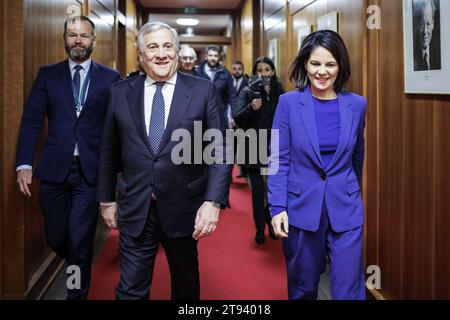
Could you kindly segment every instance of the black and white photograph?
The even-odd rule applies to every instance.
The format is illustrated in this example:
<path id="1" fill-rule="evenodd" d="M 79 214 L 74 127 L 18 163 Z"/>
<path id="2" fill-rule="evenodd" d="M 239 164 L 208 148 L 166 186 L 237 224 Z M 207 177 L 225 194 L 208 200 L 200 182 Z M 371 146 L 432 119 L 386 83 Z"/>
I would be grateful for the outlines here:
<path id="1" fill-rule="evenodd" d="M 413 6 L 414 52 L 414 71 L 433 70 L 441 70 L 441 54 L 440 31 L 440 5 L 439 0 L 413 0 Z"/>
<path id="2" fill-rule="evenodd" d="M 448 84 L 450 81 L 450 67 L 449 63 L 450 51 L 450 33 L 443 32 L 450 29 L 450 2 L 439 0 L 403 0 L 403 6 L 404 69 L 405 93 L 416 94 L 450 94 L 450 88 Z"/>

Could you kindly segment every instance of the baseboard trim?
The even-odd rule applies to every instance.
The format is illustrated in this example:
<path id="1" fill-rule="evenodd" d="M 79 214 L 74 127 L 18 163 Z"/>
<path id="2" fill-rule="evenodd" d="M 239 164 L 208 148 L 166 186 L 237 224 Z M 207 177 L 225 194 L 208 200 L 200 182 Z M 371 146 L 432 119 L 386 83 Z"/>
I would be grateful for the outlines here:
<path id="1" fill-rule="evenodd" d="M 40 300 L 43 296 L 49 287 L 64 265 L 64 261 L 53 252 L 51 252 L 31 278 L 28 289 L 25 294 L 26 299 L 33 300 Z"/>

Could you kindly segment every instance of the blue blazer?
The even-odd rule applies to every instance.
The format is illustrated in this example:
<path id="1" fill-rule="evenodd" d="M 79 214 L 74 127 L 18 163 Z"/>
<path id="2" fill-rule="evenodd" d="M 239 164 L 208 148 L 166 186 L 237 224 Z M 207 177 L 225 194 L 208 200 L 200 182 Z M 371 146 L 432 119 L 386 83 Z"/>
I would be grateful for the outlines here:
<path id="1" fill-rule="evenodd" d="M 232 166 L 225 164 L 207 164 L 201 161 L 197 164 L 196 158 L 201 156 L 205 145 L 197 144 L 201 148 L 200 152 L 193 148 L 195 142 L 188 143 L 191 147 L 189 156 L 190 163 L 177 164 L 172 161 L 172 151 L 179 155 L 179 140 L 172 141 L 171 136 L 175 129 L 185 129 L 190 135 L 190 139 L 202 139 L 194 131 L 194 121 L 202 121 L 201 134 L 208 128 L 218 128 L 224 135 L 226 125 L 219 98 L 213 83 L 204 79 L 178 72 L 174 93 L 165 131 L 158 152 L 154 155 L 151 149 L 145 126 L 144 111 L 144 88 L 146 76 L 143 75 L 124 80 L 113 85 L 111 98 L 101 146 L 100 167 L 98 185 L 98 200 L 103 202 L 118 201 L 118 224 L 121 231 L 133 237 L 140 236 L 147 219 L 152 193 L 157 196 L 158 211 L 162 228 L 169 237 L 182 237 L 192 235 L 197 211 L 205 200 L 215 201 L 224 205 L 228 202 L 229 186 Z M 118 194 L 116 200 L 116 175 L 121 165 L 122 173 L 117 182 Z"/>
<path id="2" fill-rule="evenodd" d="M 84 107 L 77 118 L 71 83 L 71 75 L 68 60 L 56 64 L 42 67 L 39 71 L 25 105 L 21 124 L 16 157 L 16 166 L 23 165 L 32 165 L 36 147 L 46 115 L 48 119 L 48 132 L 34 171 L 34 177 L 46 181 L 60 183 L 68 176 L 73 160 L 74 146 L 78 143 L 82 171 L 88 183 L 95 184 L 97 180 L 99 148 L 105 118 L 110 88 L 113 83 L 120 79 L 119 72 L 91 61 L 92 74 Z"/>
<path id="3" fill-rule="evenodd" d="M 327 168 L 323 168 L 319 147 L 313 107 L 313 101 L 310 88 L 306 87 L 303 91 L 293 91 L 285 94 L 280 97 L 273 124 L 273 130 L 279 129 L 279 144 L 272 130 L 271 158 L 269 167 L 278 172 L 268 177 L 268 199 L 272 217 L 286 209 L 289 219 L 289 224 L 301 229 L 309 231 L 318 231 L 324 200 L 326 205 L 332 229 L 336 232 L 341 232 L 361 226 L 364 221 L 364 215 L 363 204 L 360 189 L 365 147 L 364 136 L 365 118 L 367 102 L 365 98 L 350 92 L 342 92 L 338 94 L 338 100 L 340 116 L 340 134 L 338 146 L 335 154 Z M 278 156 L 274 150 L 279 150 Z"/>

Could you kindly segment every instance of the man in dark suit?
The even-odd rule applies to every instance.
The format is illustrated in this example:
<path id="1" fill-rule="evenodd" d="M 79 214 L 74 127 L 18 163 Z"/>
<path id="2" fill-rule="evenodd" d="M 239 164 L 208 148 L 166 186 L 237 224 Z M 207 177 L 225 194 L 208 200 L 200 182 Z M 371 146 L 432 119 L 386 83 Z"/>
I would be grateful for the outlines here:
<path id="1" fill-rule="evenodd" d="M 238 97 L 242 89 L 246 87 L 248 84 L 249 77 L 244 72 L 244 66 L 242 62 L 237 60 L 232 63 L 232 66 L 231 73 L 233 80 L 233 85 L 236 91 L 236 96 Z"/>
<path id="2" fill-rule="evenodd" d="M 75 280 L 68 292 L 68 299 L 86 299 L 89 287 L 93 245 L 99 204 L 96 200 L 96 183 L 97 179 L 99 146 L 107 108 L 110 85 L 120 79 L 118 72 L 96 63 L 90 57 L 96 42 L 94 23 L 86 16 L 70 17 L 64 25 L 64 39 L 68 60 L 41 68 L 38 74 L 24 107 L 16 156 L 17 180 L 21 193 L 31 197 L 29 186 L 32 180 L 32 167 L 35 150 L 46 115 L 48 120 L 48 132 L 34 171 L 34 177 L 41 180 L 39 199 L 44 218 L 46 236 L 50 248 L 67 261 L 68 265 L 79 275 L 80 285 Z"/>
<path id="3" fill-rule="evenodd" d="M 415 0 L 413 4 L 415 37 L 414 42 L 414 71 L 435 70 L 441 70 L 441 56 L 440 33 L 439 25 L 435 24 L 435 20 L 437 9 L 434 0 Z"/>
<path id="4" fill-rule="evenodd" d="M 149 22 L 142 27 L 138 34 L 139 61 L 146 74 L 122 81 L 113 86 L 101 147 L 98 187 L 98 199 L 101 203 L 101 211 L 106 224 L 113 228 L 118 226 L 120 233 L 120 281 L 116 289 L 116 299 L 148 299 L 156 254 L 160 243 L 164 247 L 171 273 L 171 299 L 198 300 L 200 295 L 197 244 L 199 238 L 210 235 L 217 226 L 220 208 L 227 204 L 231 165 L 214 163 L 207 165 L 202 159 L 195 161 L 200 153 L 194 154 L 197 150 L 182 150 L 184 155 L 189 154 L 189 160 L 178 165 L 176 148 L 180 142 L 172 140 L 173 136 L 184 132 L 194 139 L 194 127 L 202 132 L 208 129 L 215 129 L 224 135 L 225 123 L 216 89 L 212 82 L 177 71 L 178 61 L 179 37 L 175 30 L 162 22 Z M 116 202 L 116 177 L 120 165 L 122 173 L 118 180 L 118 193 Z"/>
<path id="5" fill-rule="evenodd" d="M 235 88 L 236 94 L 237 99 L 239 99 L 239 95 L 242 89 L 248 85 L 249 77 L 244 72 L 244 66 L 242 62 L 237 60 L 232 63 L 231 73 L 233 81 L 233 87 Z M 246 175 L 242 166 L 238 166 L 239 170 L 237 176 L 238 177 L 245 177 Z M 233 117 L 231 120 L 231 128 L 237 129 L 236 123 Z M 236 110 L 232 110 L 232 114 L 236 114 Z M 235 148 L 234 153 L 236 155 L 237 148 Z M 237 107 L 237 102 L 236 105 Z M 237 139 L 236 142 L 237 144 Z"/>

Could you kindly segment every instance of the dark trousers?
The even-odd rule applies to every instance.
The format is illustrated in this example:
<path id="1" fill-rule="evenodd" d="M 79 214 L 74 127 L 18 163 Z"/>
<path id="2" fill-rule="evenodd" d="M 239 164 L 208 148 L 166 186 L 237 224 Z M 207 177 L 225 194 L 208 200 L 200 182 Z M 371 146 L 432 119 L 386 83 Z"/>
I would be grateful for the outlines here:
<path id="1" fill-rule="evenodd" d="M 283 248 L 286 260 L 288 280 L 288 294 L 290 300 L 313 300 L 317 299 L 320 274 L 324 272 L 326 265 L 326 254 L 328 255 L 330 267 L 330 285 L 332 300 L 365 300 L 365 284 L 363 258 L 363 226 L 339 233 L 334 232 L 331 228 L 325 204 L 324 203 L 319 229 L 315 232 L 306 231 L 289 225 L 289 238 L 283 239 Z"/>
<path id="2" fill-rule="evenodd" d="M 260 173 L 260 169 L 248 169 L 246 172 L 248 173 L 251 185 L 252 197 L 253 214 L 255 225 L 257 230 L 265 230 L 265 224 L 270 225 L 271 219 L 269 211 L 265 203 L 266 183 L 263 177 Z"/>
<path id="3" fill-rule="evenodd" d="M 120 270 L 121 274 L 119 283 L 116 289 L 116 298 L 120 300 L 140 300 L 149 299 L 150 289 L 152 282 L 154 263 L 160 242 L 165 251 L 170 270 L 171 278 L 171 300 L 199 300 L 200 294 L 200 288 L 198 262 L 197 241 L 190 236 L 178 238 L 169 238 L 162 230 L 157 210 L 157 201 L 151 201 L 149 212 L 145 227 L 141 235 L 135 239 L 124 233 L 120 233 Z"/>
<path id="4" fill-rule="evenodd" d="M 87 183 L 82 174 L 80 164 L 73 162 L 69 175 L 63 183 L 55 183 L 42 181 L 39 196 L 40 205 L 44 216 L 45 230 L 48 244 L 50 248 L 67 262 L 68 266 L 78 266 L 80 271 L 80 281 L 81 287 L 72 289 L 68 288 L 68 300 L 82 300 L 87 298 L 90 283 L 93 248 L 98 212 L 98 203 L 96 200 L 96 185 L 91 185 Z M 77 273 L 71 272 L 68 276 L 74 275 Z M 76 285 L 76 281 L 68 281 Z"/>

